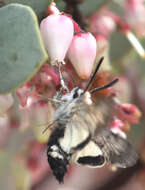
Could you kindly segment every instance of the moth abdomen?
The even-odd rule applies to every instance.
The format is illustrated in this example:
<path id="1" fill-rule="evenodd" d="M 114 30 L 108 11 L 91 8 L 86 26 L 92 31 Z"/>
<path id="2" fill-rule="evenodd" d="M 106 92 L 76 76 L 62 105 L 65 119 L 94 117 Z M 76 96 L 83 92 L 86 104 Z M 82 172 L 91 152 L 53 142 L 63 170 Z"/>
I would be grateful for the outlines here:
<path id="1" fill-rule="evenodd" d="M 67 159 L 68 158 L 63 157 L 61 158 L 60 156 L 56 157 L 54 157 L 48 154 L 48 161 L 50 166 L 52 170 L 54 175 L 59 182 L 60 183 L 64 182 L 63 181 L 64 176 L 67 171 L 67 166 L 69 163 Z"/>

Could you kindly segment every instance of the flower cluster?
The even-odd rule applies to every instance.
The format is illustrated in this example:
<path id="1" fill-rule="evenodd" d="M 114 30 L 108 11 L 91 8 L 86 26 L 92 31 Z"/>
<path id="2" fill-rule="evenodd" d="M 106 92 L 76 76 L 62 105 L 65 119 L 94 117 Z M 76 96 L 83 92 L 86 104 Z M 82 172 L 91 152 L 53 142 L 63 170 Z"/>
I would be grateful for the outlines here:
<path id="1" fill-rule="evenodd" d="M 77 73 L 81 78 L 85 79 L 89 78 L 90 74 L 91 74 L 96 55 L 97 49 L 97 45 L 96 40 L 93 35 L 89 32 L 85 32 L 81 30 L 81 29 L 70 16 L 63 13 L 60 13 L 58 9 L 57 10 L 54 3 L 52 3 L 49 9 L 54 9 L 55 6 L 55 11 L 50 11 L 52 13 L 42 21 L 40 25 L 41 34 L 47 50 L 50 61 L 51 64 L 64 63 L 64 59 L 66 58 L 70 60 L 75 69 Z"/>

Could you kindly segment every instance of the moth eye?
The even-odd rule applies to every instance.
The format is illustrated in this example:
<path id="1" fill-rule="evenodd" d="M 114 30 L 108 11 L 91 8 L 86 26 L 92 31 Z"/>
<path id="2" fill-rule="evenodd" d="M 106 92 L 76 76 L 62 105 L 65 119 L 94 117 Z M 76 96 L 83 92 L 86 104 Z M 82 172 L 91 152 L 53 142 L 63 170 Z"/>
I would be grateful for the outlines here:
<path id="1" fill-rule="evenodd" d="M 69 101 L 66 99 L 61 100 L 64 102 L 65 102 Z"/>
<path id="2" fill-rule="evenodd" d="M 77 98 L 78 97 L 78 93 L 76 91 L 74 95 L 73 94 L 73 99 Z"/>

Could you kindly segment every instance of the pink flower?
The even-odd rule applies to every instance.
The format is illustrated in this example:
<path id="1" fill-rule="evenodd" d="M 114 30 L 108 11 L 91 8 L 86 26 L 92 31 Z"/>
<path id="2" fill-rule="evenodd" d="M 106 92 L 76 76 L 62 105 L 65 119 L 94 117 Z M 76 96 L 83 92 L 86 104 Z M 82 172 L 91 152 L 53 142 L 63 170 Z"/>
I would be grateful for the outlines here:
<path id="1" fill-rule="evenodd" d="M 113 133 L 117 134 L 123 138 L 126 138 L 126 135 L 124 131 L 123 130 L 124 124 L 121 120 L 117 119 L 115 119 L 112 124 L 111 123 L 110 129 Z"/>
<path id="2" fill-rule="evenodd" d="M 94 13 L 90 18 L 90 27 L 89 27 L 91 32 L 97 34 L 106 36 L 106 37 L 112 33 L 116 26 L 116 20 L 118 20 L 118 17 L 110 11 L 106 9 L 103 9 L 98 12 Z"/>
<path id="3" fill-rule="evenodd" d="M 29 85 L 29 83 L 25 83 L 25 84 L 16 90 L 16 95 L 18 96 L 20 103 L 22 106 L 26 106 L 27 104 L 27 100 L 29 96 L 30 95 L 32 90 L 31 89 Z"/>
<path id="4" fill-rule="evenodd" d="M 141 114 L 140 110 L 134 105 L 125 103 L 124 104 L 120 104 L 117 109 L 117 114 L 118 118 L 119 118 L 123 121 L 130 123 L 138 123 L 140 116 L 141 118 Z"/>
<path id="5" fill-rule="evenodd" d="M 143 3 L 143 0 L 129 0 L 125 2 L 125 9 L 124 7 L 125 15 L 125 19 L 126 21 L 137 34 L 141 36 L 145 36 L 145 7 Z"/>
<path id="6" fill-rule="evenodd" d="M 67 16 L 63 14 L 58 14 L 55 13 L 43 19 L 40 25 L 40 29 L 44 43 L 50 59 L 51 64 L 55 64 L 57 62 L 63 62 L 67 51 L 69 47 L 73 37 L 74 29 L 73 23 L 71 19 Z"/>
<path id="7" fill-rule="evenodd" d="M 73 39 L 67 54 L 68 57 L 75 69 L 77 73 L 80 77 L 80 78 L 85 79 L 89 78 L 91 74 L 92 70 L 96 55 L 97 47 L 96 41 L 94 37 L 91 33 L 87 32 L 89 33 L 79 33 L 75 35 Z"/>

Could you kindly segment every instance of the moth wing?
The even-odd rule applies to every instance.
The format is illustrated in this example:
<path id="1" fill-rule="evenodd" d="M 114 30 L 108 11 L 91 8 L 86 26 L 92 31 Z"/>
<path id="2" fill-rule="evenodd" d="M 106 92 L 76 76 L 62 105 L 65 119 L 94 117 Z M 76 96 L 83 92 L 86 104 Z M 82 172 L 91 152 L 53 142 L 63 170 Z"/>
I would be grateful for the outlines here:
<path id="1" fill-rule="evenodd" d="M 112 119 L 114 115 L 113 113 L 115 109 L 115 103 L 113 99 L 111 98 L 106 98 L 102 100 L 96 100 L 98 101 L 94 104 L 90 105 L 85 104 L 84 102 L 77 106 L 80 106 L 80 108 L 72 118 L 70 122 L 71 122 L 73 126 L 78 126 L 78 128 L 82 128 L 87 130 L 93 135 L 98 132 L 102 129 L 107 128 L 112 121 Z"/>
<path id="2" fill-rule="evenodd" d="M 78 164 L 90 167 L 102 167 L 105 163 L 105 159 L 101 150 L 93 141 L 89 141 L 89 143 L 82 149 L 78 151 L 74 154 L 72 156 L 72 161 Z"/>
<path id="3" fill-rule="evenodd" d="M 99 100 L 92 106 L 91 107 L 91 111 L 92 113 L 95 117 L 95 123 L 94 121 L 95 127 L 95 133 L 96 133 L 103 129 L 108 127 L 112 121 L 115 113 L 115 110 L 116 104 L 113 98 L 109 97 L 105 98 L 102 99 L 104 100 Z"/>
<path id="4" fill-rule="evenodd" d="M 105 157 L 107 162 L 112 164 L 118 167 L 124 168 L 133 166 L 137 161 L 138 159 L 138 155 L 130 143 L 125 139 L 124 139 L 116 134 L 112 133 L 110 130 L 104 129 L 94 138 L 94 142 L 99 146 L 103 153 L 104 157 Z"/>
<path id="5" fill-rule="evenodd" d="M 71 147 L 72 152 L 75 152 L 72 156 L 72 161 L 73 161 L 79 164 L 88 166 L 89 167 L 101 167 L 105 164 L 105 160 L 104 156 L 100 147 L 91 140 L 95 133 L 107 127 L 112 120 L 112 116 L 114 109 L 114 102 L 111 98 L 107 98 L 104 100 L 98 100 L 97 103 L 90 106 L 86 104 L 80 105 L 80 110 L 76 113 L 68 124 L 66 128 L 70 130 L 71 132 L 72 142 L 69 144 L 74 145 L 75 145 L 75 147 Z"/>

